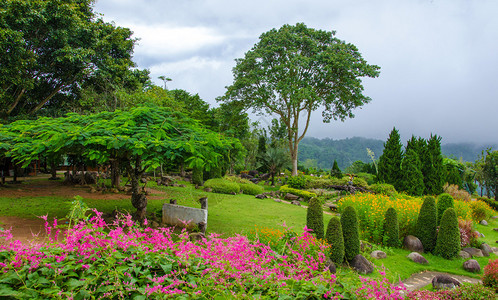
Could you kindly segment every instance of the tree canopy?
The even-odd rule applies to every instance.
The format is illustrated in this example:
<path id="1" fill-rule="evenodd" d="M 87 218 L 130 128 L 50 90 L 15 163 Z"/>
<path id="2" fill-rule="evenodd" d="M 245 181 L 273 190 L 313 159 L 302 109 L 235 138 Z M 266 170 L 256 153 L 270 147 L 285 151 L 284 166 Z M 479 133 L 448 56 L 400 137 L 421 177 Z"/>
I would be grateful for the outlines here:
<path id="1" fill-rule="evenodd" d="M 370 98 L 363 95 L 363 87 L 360 77 L 378 77 L 380 67 L 367 64 L 355 46 L 335 38 L 335 32 L 311 29 L 299 22 L 296 26 L 284 25 L 279 30 L 273 29 L 261 35 L 258 43 L 241 59 L 237 59 L 233 70 L 234 81 L 222 99 L 226 102 L 239 102 L 245 107 L 261 113 L 276 114 L 286 124 L 288 145 L 293 164 L 293 175 L 297 175 L 297 163 L 298 145 L 307 132 L 312 112 L 324 106 L 322 114 L 324 123 L 333 120 L 343 120 L 354 116 L 351 110 L 370 101 Z M 304 113 L 305 129 L 299 134 L 299 118 Z"/>

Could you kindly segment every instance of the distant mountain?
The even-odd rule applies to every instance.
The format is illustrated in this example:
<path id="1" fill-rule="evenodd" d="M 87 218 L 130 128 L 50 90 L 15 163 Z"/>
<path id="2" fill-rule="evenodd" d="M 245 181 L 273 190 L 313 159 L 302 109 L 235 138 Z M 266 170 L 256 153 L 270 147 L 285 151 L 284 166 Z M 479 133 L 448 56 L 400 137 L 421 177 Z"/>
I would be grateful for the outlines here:
<path id="1" fill-rule="evenodd" d="M 309 159 L 316 160 L 318 168 L 329 169 L 332 167 L 334 159 L 337 160 L 339 167 L 343 170 L 354 162 L 358 160 L 369 163 L 371 160 L 367 154 L 366 148 L 371 149 L 374 153 L 377 160 L 383 151 L 385 141 L 360 137 L 356 137 L 338 140 L 334 140 L 329 138 L 321 139 L 310 137 L 306 137 L 299 143 L 299 161 L 303 162 Z M 481 151 L 490 147 L 497 149 L 498 145 L 481 145 L 469 143 L 453 143 L 441 145 L 442 152 L 445 156 L 457 159 L 461 158 L 465 161 L 475 161 L 481 153 Z"/>

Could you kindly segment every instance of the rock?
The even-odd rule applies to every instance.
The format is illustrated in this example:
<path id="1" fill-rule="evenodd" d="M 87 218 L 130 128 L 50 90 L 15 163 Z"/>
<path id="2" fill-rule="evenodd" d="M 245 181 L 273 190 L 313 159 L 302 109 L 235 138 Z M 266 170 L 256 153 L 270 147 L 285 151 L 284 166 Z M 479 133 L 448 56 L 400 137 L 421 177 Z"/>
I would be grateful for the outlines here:
<path id="1" fill-rule="evenodd" d="M 267 198 L 267 196 L 263 194 L 259 194 L 255 196 L 257 199 L 263 199 Z"/>
<path id="2" fill-rule="evenodd" d="M 336 272 L 336 267 L 334 263 L 334 261 L 333 263 L 330 259 L 330 257 L 325 264 L 325 266 L 327 269 L 331 274 L 335 274 Z"/>
<path id="3" fill-rule="evenodd" d="M 338 210 L 338 206 L 335 204 L 329 204 L 328 206 L 331 211 L 336 211 Z"/>
<path id="4" fill-rule="evenodd" d="M 291 204 L 299 206 L 301 206 L 301 203 L 299 201 L 295 200 L 291 202 Z"/>
<path id="5" fill-rule="evenodd" d="M 486 220 L 483 220 L 479 223 L 482 225 L 487 226 L 488 224 Z"/>
<path id="6" fill-rule="evenodd" d="M 212 192 L 212 188 L 209 188 L 207 187 L 203 189 L 205 190 L 203 191 L 208 192 Z"/>
<path id="7" fill-rule="evenodd" d="M 467 247 L 469 248 L 463 248 L 462 250 L 469 253 L 472 257 L 482 257 L 484 256 L 482 250 L 475 248 Z"/>
<path id="8" fill-rule="evenodd" d="M 416 237 L 412 235 L 408 235 L 404 238 L 403 243 L 403 247 L 408 250 L 415 252 L 422 253 L 424 252 L 423 246 L 420 240 Z"/>
<path id="9" fill-rule="evenodd" d="M 494 231 L 498 231 L 498 228 L 493 228 Z"/>
<path id="10" fill-rule="evenodd" d="M 494 253 L 493 252 L 490 246 L 484 243 L 482 243 L 480 248 L 484 256 L 489 257 L 490 253 Z"/>
<path id="11" fill-rule="evenodd" d="M 498 247 L 491 247 L 491 248 L 494 253 L 498 253 Z"/>
<path id="12" fill-rule="evenodd" d="M 461 250 L 459 253 L 459 257 L 464 258 L 464 259 L 471 258 L 471 256 L 468 252 Z"/>
<path id="13" fill-rule="evenodd" d="M 190 234 L 189 233 L 189 237 L 192 242 L 197 241 L 201 241 L 206 238 L 204 234 L 200 232 L 195 232 Z"/>
<path id="14" fill-rule="evenodd" d="M 255 184 L 258 184 L 259 183 L 259 179 L 257 178 L 254 178 L 250 179 L 251 182 Z"/>
<path id="15" fill-rule="evenodd" d="M 283 202 L 279 199 L 274 199 L 275 202 Z"/>
<path id="16" fill-rule="evenodd" d="M 498 219 L 498 216 L 492 216 L 489 218 L 494 219 Z"/>
<path id="17" fill-rule="evenodd" d="M 481 268 L 477 260 L 471 259 L 466 261 L 463 264 L 463 268 L 467 271 L 475 273 L 479 273 L 481 270 Z"/>
<path id="18" fill-rule="evenodd" d="M 373 272 L 374 268 L 372 264 L 364 257 L 361 254 L 357 254 L 353 259 L 350 264 L 350 266 L 358 272 L 364 274 L 369 274 Z"/>
<path id="19" fill-rule="evenodd" d="M 422 255 L 417 252 L 413 252 L 406 256 L 412 260 L 412 261 L 417 263 L 420 264 L 429 264 L 429 263 Z"/>
<path id="20" fill-rule="evenodd" d="M 387 257 L 387 254 L 385 252 L 378 250 L 371 252 L 371 257 L 375 258 L 376 259 L 382 259 Z"/>
<path id="21" fill-rule="evenodd" d="M 286 200 L 294 201 L 295 199 L 296 201 L 301 197 L 288 193 L 287 193 L 284 198 Z"/>
<path id="22" fill-rule="evenodd" d="M 240 176 L 241 178 L 246 179 L 251 179 L 255 177 L 253 176 L 245 173 L 241 173 Z"/>
<path id="23" fill-rule="evenodd" d="M 461 283 L 457 280 L 447 275 L 446 275 L 440 274 L 442 275 L 436 275 L 432 280 L 432 285 L 434 289 L 449 289 L 454 288 L 461 285 Z"/>

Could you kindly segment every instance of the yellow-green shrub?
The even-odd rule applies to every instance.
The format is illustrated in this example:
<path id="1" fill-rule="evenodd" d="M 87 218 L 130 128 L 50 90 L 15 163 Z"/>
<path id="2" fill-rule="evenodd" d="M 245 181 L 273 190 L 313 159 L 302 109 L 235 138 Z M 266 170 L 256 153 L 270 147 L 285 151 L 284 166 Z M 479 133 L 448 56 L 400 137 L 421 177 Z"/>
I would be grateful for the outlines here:
<path id="1" fill-rule="evenodd" d="M 491 207 L 486 203 L 482 201 L 478 200 L 477 201 L 473 201 L 469 203 L 470 209 L 471 207 L 471 212 L 472 220 L 476 222 L 480 222 L 481 221 L 489 218 L 493 213 L 493 211 Z"/>
<path id="2" fill-rule="evenodd" d="M 284 194 L 289 193 L 299 196 L 307 200 L 313 197 L 314 197 L 318 196 L 314 193 L 303 190 L 296 189 L 288 187 L 287 185 L 284 185 L 280 187 L 279 191 Z"/>
<path id="3" fill-rule="evenodd" d="M 262 186 L 252 183 L 239 183 L 240 188 L 243 192 L 244 194 L 251 195 L 257 195 L 263 193 L 264 189 Z"/>

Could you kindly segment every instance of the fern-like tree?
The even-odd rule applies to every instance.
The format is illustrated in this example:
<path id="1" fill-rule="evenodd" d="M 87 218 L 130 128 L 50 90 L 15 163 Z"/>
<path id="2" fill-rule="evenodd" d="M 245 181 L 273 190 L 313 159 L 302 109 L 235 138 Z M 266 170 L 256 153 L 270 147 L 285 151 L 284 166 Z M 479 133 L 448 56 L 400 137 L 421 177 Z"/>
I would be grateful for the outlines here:
<path id="1" fill-rule="evenodd" d="M 320 200 L 316 198 L 311 198 L 308 205 L 306 221 L 307 227 L 312 230 L 314 235 L 319 239 L 324 239 L 324 231 L 323 212 Z"/>
<path id="2" fill-rule="evenodd" d="M 448 208 L 444 213 L 441 219 L 441 223 L 434 252 L 435 254 L 447 259 L 457 258 L 461 248 L 460 233 L 459 229 L 457 216 L 455 210 L 452 208 Z"/>
<path id="3" fill-rule="evenodd" d="M 449 208 L 454 208 L 454 201 L 453 197 L 450 194 L 444 193 L 438 196 L 437 207 L 437 225 L 440 225 L 440 222 L 443 215 L 445 211 Z"/>
<path id="4" fill-rule="evenodd" d="M 402 190 L 406 192 L 411 195 L 419 196 L 423 194 L 425 188 L 423 180 L 423 175 L 421 169 L 421 163 L 417 154 L 414 150 L 408 149 L 405 154 L 401 165 L 402 175 L 400 185 L 402 186 Z"/>
<path id="5" fill-rule="evenodd" d="M 284 149 L 276 146 L 274 147 L 269 147 L 259 158 L 259 166 L 263 166 L 269 172 L 271 180 L 271 185 L 274 185 L 275 180 L 275 176 L 282 170 L 290 166 L 291 165 L 290 158 L 288 152 Z"/>
<path id="6" fill-rule="evenodd" d="M 357 215 L 356 210 L 351 206 L 347 206 L 344 210 L 341 216 L 341 223 L 343 232 L 345 251 L 345 259 L 350 262 L 354 257 L 360 253 L 360 249 L 359 228 Z"/>
<path id="7" fill-rule="evenodd" d="M 437 230 L 437 213 L 436 202 L 435 198 L 431 196 L 425 197 L 418 216 L 416 227 L 416 235 L 419 239 L 424 247 L 424 251 L 428 252 L 432 252 L 434 249 L 436 244 Z"/>
<path id="8" fill-rule="evenodd" d="M 342 227 L 340 219 L 337 217 L 332 217 L 329 222 L 327 228 L 326 235 L 326 239 L 331 248 L 330 259 L 336 264 L 341 264 L 344 260 L 345 251 L 344 244 L 344 239 Z"/>
<path id="9" fill-rule="evenodd" d="M 401 190 L 401 183 L 400 179 L 402 178 L 401 165 L 403 157 L 402 145 L 400 141 L 400 136 L 398 130 L 394 127 L 390 134 L 388 139 L 384 145 L 384 149 L 382 154 L 379 159 L 378 168 L 378 178 L 380 182 L 392 184 L 397 190 Z"/>
<path id="10" fill-rule="evenodd" d="M 331 177 L 340 178 L 338 179 L 342 178 L 342 171 L 340 169 L 336 160 L 334 160 L 333 166 L 330 173 Z"/>
<path id="11" fill-rule="evenodd" d="M 383 238 L 383 244 L 388 247 L 399 247 L 400 243 L 399 236 L 399 225 L 398 220 L 397 213 L 395 209 L 391 207 L 386 211 L 384 219 Z"/>

